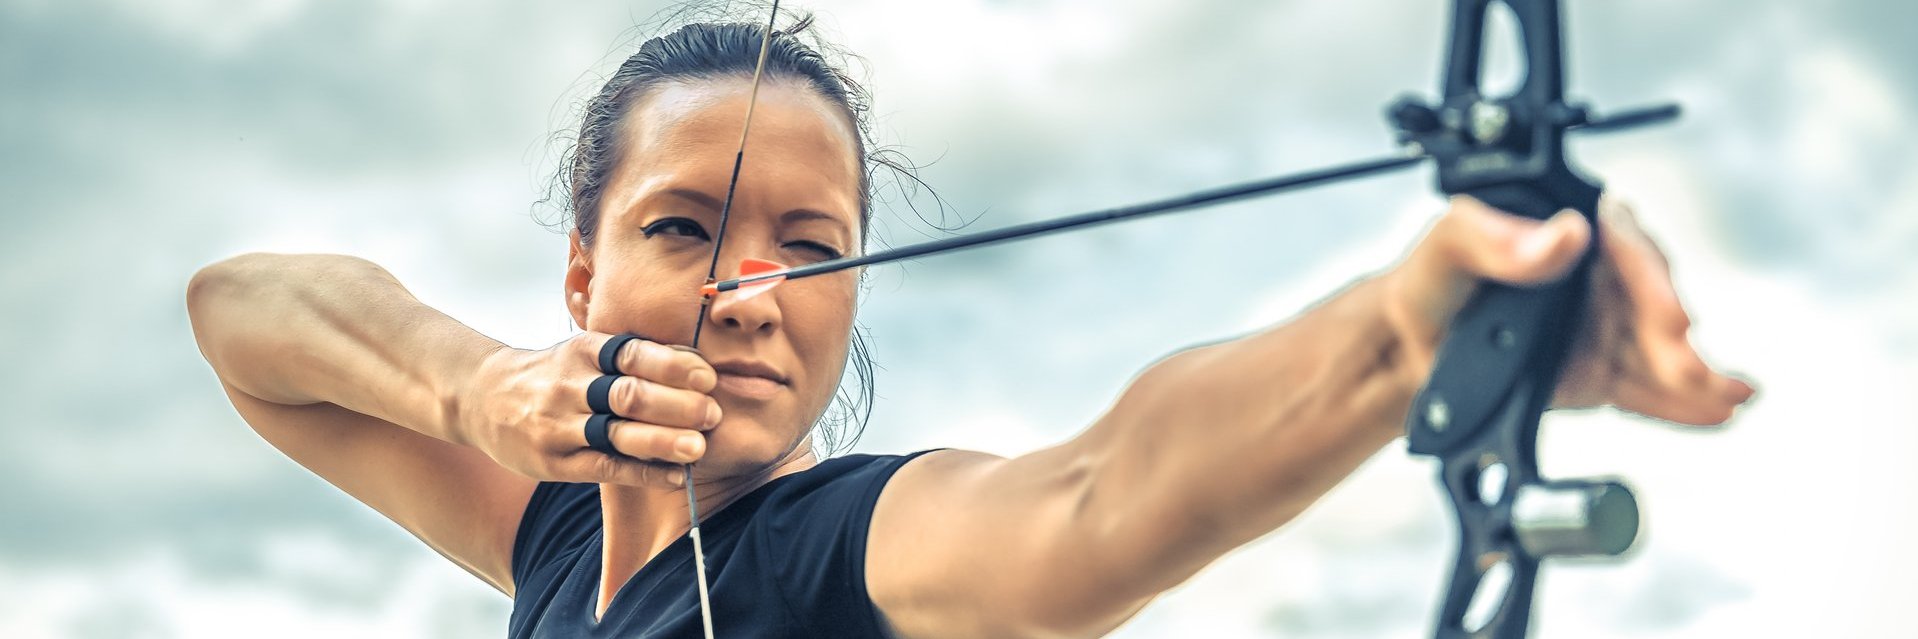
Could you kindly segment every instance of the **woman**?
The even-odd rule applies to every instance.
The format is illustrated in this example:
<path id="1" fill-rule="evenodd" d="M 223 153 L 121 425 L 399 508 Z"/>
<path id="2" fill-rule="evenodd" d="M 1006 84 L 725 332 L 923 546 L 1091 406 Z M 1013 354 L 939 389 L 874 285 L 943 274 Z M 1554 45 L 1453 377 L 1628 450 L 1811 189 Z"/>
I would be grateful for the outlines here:
<path id="1" fill-rule="evenodd" d="M 246 254 L 201 269 L 187 293 L 197 339 L 241 415 L 273 445 L 514 599 L 510 635 L 698 637 L 702 602 L 685 484 L 697 489 L 713 618 L 719 636 L 1085 636 L 1105 633 L 1221 555 L 1286 523 L 1395 436 L 1447 323 L 1481 277 L 1513 283 L 1549 281 L 1573 266 L 1594 231 L 1575 213 L 1536 224 L 1460 198 L 1400 263 L 1357 282 L 1289 322 L 1250 336 L 1177 353 L 1149 366 L 1080 434 L 1056 446 L 1011 459 L 961 450 L 820 459 L 812 440 L 855 346 L 856 272 L 793 281 L 756 297 L 721 294 L 703 309 L 698 289 L 716 258 L 723 279 L 745 258 L 800 264 L 862 252 L 868 226 L 870 145 L 860 90 L 793 35 L 804 25 L 773 37 L 756 97 L 753 77 L 763 30 L 747 24 L 694 24 L 643 44 L 588 105 L 569 169 L 571 226 L 564 301 L 583 333 L 545 350 L 510 349 L 421 304 L 379 266 L 346 256 Z M 1560 385 L 1559 406 L 1610 405 L 1695 426 L 1722 423 L 1753 389 L 1710 369 L 1686 343 L 1687 318 L 1671 288 L 1663 256 L 1621 207 L 1607 203 L 1597 232 L 1607 235 L 1593 293 L 1594 316 Z M 612 455 L 588 445 L 589 391 L 605 356 L 620 375 L 602 388 Z M 720 249 L 714 247 L 748 108 L 753 127 Z"/>

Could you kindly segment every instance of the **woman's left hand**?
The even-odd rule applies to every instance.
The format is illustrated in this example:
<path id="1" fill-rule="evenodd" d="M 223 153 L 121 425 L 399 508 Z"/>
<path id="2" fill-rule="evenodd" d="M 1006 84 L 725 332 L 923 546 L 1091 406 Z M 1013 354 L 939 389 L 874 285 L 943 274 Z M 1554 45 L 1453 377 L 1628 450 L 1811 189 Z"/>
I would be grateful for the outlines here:
<path id="1" fill-rule="evenodd" d="M 1752 385 L 1708 367 L 1687 339 L 1691 322 L 1674 289 L 1665 256 L 1625 205 L 1605 197 L 1599 203 L 1600 254 L 1591 272 L 1590 299 L 1571 354 L 1560 377 L 1554 407 L 1586 407 L 1610 405 L 1658 419 L 1698 426 L 1721 424 L 1755 394 Z M 1517 285 L 1548 283 L 1570 271 L 1589 244 L 1591 229 L 1584 217 L 1568 209 L 1545 223 L 1501 212 L 1471 197 L 1454 197 L 1450 209 L 1400 263 L 1382 277 L 1385 312 L 1406 345 L 1405 367 L 1422 385 L 1447 326 L 1484 278 Z"/>

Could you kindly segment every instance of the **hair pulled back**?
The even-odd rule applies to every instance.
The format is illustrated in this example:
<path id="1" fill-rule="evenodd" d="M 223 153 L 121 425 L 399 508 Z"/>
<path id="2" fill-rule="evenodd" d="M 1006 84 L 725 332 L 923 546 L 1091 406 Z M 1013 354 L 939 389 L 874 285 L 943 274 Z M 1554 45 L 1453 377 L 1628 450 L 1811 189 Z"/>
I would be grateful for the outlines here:
<path id="1" fill-rule="evenodd" d="M 553 190 L 562 194 L 567 226 L 578 232 L 582 249 L 591 249 L 601 217 L 601 201 L 606 186 L 623 157 L 627 117 L 649 92 L 667 83 L 752 77 L 757 66 L 766 27 L 764 23 L 708 21 L 686 24 L 666 34 L 646 40 L 618 68 L 585 105 L 573 143 L 563 154 Z M 828 62 L 819 49 L 838 52 L 821 43 L 814 47 L 801 39 L 814 24 L 809 14 L 773 31 L 761 82 L 797 82 L 815 92 L 847 120 L 855 134 L 855 159 L 861 169 L 858 200 L 862 244 L 870 221 L 874 171 L 887 168 L 917 183 L 910 166 L 888 150 L 875 150 L 871 134 L 869 94 L 842 69 Z M 855 378 L 842 384 L 834 399 L 834 410 L 821 417 L 814 432 L 827 454 L 856 441 L 869 418 L 874 395 L 872 362 L 865 329 L 855 326 L 850 340 L 849 361 Z"/>

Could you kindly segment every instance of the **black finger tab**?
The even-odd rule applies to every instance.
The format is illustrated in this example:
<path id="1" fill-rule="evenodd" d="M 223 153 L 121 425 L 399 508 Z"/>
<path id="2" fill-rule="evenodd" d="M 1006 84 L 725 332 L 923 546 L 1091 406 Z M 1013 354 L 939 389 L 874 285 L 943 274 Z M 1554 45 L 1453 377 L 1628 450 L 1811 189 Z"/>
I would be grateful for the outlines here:
<path id="1" fill-rule="evenodd" d="M 620 455 L 619 451 L 614 447 L 610 439 L 610 422 L 614 415 L 603 413 L 595 413 L 585 422 L 584 435 L 590 449 L 610 455 Z"/>
<path id="2" fill-rule="evenodd" d="M 598 354 L 598 366 L 601 372 L 608 375 L 617 375 L 621 373 L 617 365 L 617 355 L 622 346 L 627 342 L 641 338 L 637 335 L 628 333 L 616 335 L 604 342 Z"/>
<path id="3" fill-rule="evenodd" d="M 588 405 L 593 413 L 606 414 L 616 414 L 610 405 L 610 390 L 614 382 L 621 376 L 614 374 L 599 376 L 589 384 L 586 395 Z"/>

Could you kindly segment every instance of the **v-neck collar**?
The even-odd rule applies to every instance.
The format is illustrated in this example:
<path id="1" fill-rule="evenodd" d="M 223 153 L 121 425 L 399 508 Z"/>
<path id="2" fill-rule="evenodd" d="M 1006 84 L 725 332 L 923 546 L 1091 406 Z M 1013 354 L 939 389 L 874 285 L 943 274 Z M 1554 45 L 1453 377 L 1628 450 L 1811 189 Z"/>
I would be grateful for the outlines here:
<path id="1" fill-rule="evenodd" d="M 583 613 L 587 628 L 596 634 L 604 627 L 622 625 L 631 613 L 631 600 L 636 597 L 644 598 L 666 583 L 665 579 L 654 578 L 655 574 L 662 572 L 672 573 L 689 564 L 693 560 L 690 532 L 682 534 L 644 564 L 619 587 L 608 604 L 605 616 L 595 620 L 603 576 L 605 527 L 603 514 L 597 533 L 591 536 L 574 569 L 572 579 L 589 579 L 591 584 Z M 770 490 L 788 478 L 807 471 L 803 470 L 772 479 L 704 518 L 700 525 L 709 556 L 719 547 L 735 535 L 739 518 L 755 512 Z M 644 594 L 635 594 L 635 584 L 648 580 L 653 582 Z M 716 574 L 713 566 L 708 564 L 709 574 Z"/>

